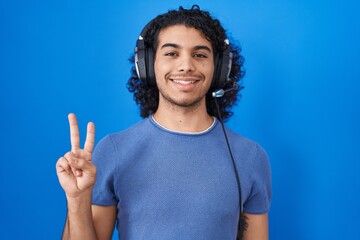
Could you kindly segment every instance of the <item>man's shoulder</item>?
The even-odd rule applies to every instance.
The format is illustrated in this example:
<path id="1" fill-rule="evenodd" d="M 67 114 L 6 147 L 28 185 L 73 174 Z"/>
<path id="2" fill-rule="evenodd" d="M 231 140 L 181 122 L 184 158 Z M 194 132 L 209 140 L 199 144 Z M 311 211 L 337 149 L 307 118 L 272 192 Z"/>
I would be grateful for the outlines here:
<path id="1" fill-rule="evenodd" d="M 145 132 L 150 130 L 146 130 L 150 127 L 149 126 L 147 118 L 141 120 L 133 125 L 123 130 L 116 132 L 110 133 L 105 136 L 97 143 L 96 148 L 97 151 L 102 150 L 110 151 L 111 148 L 116 149 L 120 147 L 122 148 L 126 148 L 132 145 L 136 145 L 140 140 L 146 136 Z"/>
<path id="2" fill-rule="evenodd" d="M 229 128 L 226 128 L 226 131 L 230 138 L 234 141 L 244 144 L 251 145 L 256 145 L 257 143 L 253 140 L 252 139 L 245 136 Z"/>
<path id="3" fill-rule="evenodd" d="M 229 128 L 226 129 L 230 143 L 236 145 L 234 146 L 239 147 L 243 150 L 245 150 L 245 149 L 250 152 L 255 152 L 259 151 L 261 152 L 265 152 L 265 151 L 261 145 L 255 140 L 246 136 L 244 136 L 240 134 Z"/>
<path id="4" fill-rule="evenodd" d="M 106 136 L 109 137 L 114 140 L 132 137 L 140 135 L 149 130 L 149 127 L 148 118 L 146 118 L 141 120 L 127 128 L 120 131 L 111 133 Z"/>

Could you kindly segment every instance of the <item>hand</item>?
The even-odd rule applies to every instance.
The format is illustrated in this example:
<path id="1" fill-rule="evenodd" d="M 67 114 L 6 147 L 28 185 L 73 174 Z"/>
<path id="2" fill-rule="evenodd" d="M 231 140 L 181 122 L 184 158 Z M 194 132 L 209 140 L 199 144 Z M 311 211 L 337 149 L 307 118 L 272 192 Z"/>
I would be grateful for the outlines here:
<path id="1" fill-rule="evenodd" d="M 75 198 L 79 196 L 84 192 L 91 189 L 95 183 L 96 177 L 96 168 L 92 161 L 92 152 L 94 147 L 95 131 L 95 126 L 93 122 L 89 122 L 87 126 L 87 132 L 85 144 L 83 149 L 80 148 L 80 138 L 77 120 L 75 114 L 70 113 L 68 116 L 70 128 L 71 151 L 67 153 L 57 161 L 56 168 L 57 174 L 59 181 L 67 196 L 68 197 Z"/>

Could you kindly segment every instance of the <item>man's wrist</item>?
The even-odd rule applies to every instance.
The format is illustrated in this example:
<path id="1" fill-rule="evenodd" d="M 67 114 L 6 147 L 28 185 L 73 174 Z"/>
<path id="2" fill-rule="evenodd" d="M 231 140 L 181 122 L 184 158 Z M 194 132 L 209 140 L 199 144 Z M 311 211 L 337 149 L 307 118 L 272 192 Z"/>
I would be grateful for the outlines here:
<path id="1" fill-rule="evenodd" d="M 76 196 L 70 196 L 66 195 L 67 201 L 68 212 L 70 213 L 72 212 L 76 213 L 84 211 L 89 211 L 87 210 L 91 208 L 92 194 L 92 190 L 90 187 L 89 189 L 84 191 L 84 192 Z"/>

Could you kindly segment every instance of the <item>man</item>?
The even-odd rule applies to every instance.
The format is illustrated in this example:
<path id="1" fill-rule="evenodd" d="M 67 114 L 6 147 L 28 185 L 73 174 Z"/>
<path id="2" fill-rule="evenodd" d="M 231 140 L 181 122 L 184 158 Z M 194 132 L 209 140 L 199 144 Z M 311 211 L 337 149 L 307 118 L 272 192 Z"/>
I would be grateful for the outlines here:
<path id="1" fill-rule="evenodd" d="M 230 109 L 236 101 L 238 92 L 237 83 L 243 76 L 242 66 L 243 60 L 239 53 L 239 49 L 228 43 L 225 32 L 218 20 L 212 18 L 208 12 L 200 10 L 197 5 L 188 10 L 180 8 L 158 16 L 147 25 L 140 35 L 135 52 L 133 75 L 129 80 L 128 87 L 141 109 L 141 115 L 145 119 L 125 131 L 109 135 L 100 141 L 93 153 L 95 128 L 93 123 L 88 124 L 86 141 L 83 149 L 80 148 L 77 122 L 74 114 L 69 114 L 72 150 L 58 160 L 56 167 L 59 180 L 66 194 L 68 205 L 68 215 L 62 239 L 111 239 L 115 223 L 121 239 L 236 239 L 238 233 L 239 213 L 248 222 L 240 222 L 240 228 L 246 228 L 243 239 L 268 239 L 268 214 L 271 197 L 270 169 L 267 155 L 258 144 L 240 136 L 228 129 L 224 132 L 218 119 L 226 119 L 231 116 Z M 224 94 L 223 98 L 215 98 Z"/>

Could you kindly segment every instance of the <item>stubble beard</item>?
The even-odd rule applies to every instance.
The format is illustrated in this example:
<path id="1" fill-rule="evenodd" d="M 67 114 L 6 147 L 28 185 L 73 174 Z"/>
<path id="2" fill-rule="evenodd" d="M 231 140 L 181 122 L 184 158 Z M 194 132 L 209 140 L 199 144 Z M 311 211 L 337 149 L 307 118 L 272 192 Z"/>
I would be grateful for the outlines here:
<path id="1" fill-rule="evenodd" d="M 193 110 L 198 109 L 201 105 L 203 101 L 203 99 L 205 103 L 206 93 L 201 93 L 198 97 L 192 98 L 177 99 L 171 96 L 165 92 L 160 88 L 159 89 L 159 94 L 161 99 L 162 97 L 164 104 L 169 104 L 173 109 L 180 108 L 185 108 L 189 110 Z"/>

